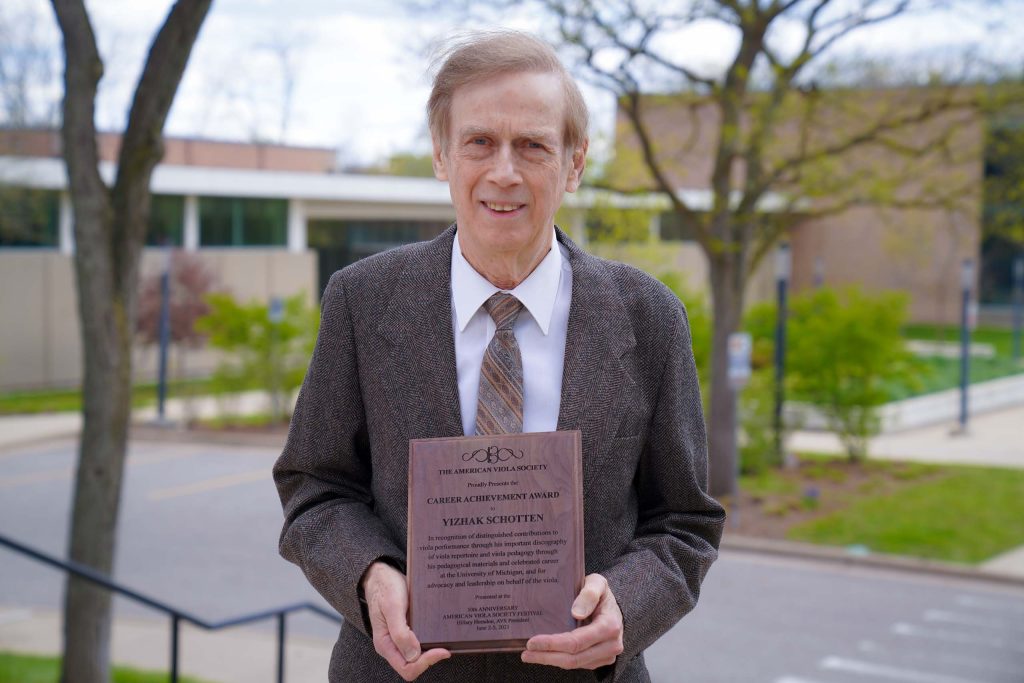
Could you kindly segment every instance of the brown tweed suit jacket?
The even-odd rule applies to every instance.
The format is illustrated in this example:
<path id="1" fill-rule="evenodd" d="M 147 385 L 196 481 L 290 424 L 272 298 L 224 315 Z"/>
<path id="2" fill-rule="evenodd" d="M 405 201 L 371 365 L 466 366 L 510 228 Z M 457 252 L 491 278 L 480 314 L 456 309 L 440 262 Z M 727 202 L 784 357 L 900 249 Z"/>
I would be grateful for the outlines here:
<path id="1" fill-rule="evenodd" d="M 707 462 L 705 430 L 686 314 L 678 299 L 655 280 L 633 268 L 587 255 L 559 231 L 558 238 L 568 250 L 573 279 L 558 429 L 580 429 L 583 435 L 585 570 L 605 575 L 624 615 L 624 650 L 615 664 L 596 673 L 522 664 L 516 654 L 457 655 L 428 669 L 420 681 L 648 681 L 641 652 L 695 606 L 703 577 L 716 556 L 724 519 L 723 509 L 706 494 Z M 300 566 L 311 583 L 345 618 L 330 666 L 330 682 L 401 680 L 374 651 L 357 591 L 360 578 L 371 563 L 384 557 L 404 567 L 407 520 L 407 460 L 409 439 L 462 435 L 451 319 L 450 264 L 454 226 L 433 241 L 411 245 L 370 257 L 334 274 L 323 296 L 321 332 L 292 419 L 287 444 L 273 471 L 286 515 L 280 542 L 281 555 Z"/>

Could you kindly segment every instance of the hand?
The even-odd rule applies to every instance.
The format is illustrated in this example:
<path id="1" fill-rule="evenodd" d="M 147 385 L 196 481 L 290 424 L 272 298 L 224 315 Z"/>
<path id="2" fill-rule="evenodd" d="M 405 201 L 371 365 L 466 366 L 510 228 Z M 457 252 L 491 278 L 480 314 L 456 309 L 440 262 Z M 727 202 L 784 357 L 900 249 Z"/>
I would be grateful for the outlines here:
<path id="1" fill-rule="evenodd" d="M 374 648 L 405 681 L 413 681 L 432 665 L 451 656 L 448 650 L 438 648 L 422 653 L 418 639 L 408 625 L 408 593 L 405 576 L 390 565 L 380 562 L 374 562 L 367 571 L 362 582 L 372 629 Z"/>
<path id="2" fill-rule="evenodd" d="M 602 575 L 596 573 L 587 576 L 583 587 L 572 607 L 573 617 L 581 621 L 591 617 L 587 624 L 572 631 L 558 634 L 533 636 L 527 643 L 527 650 L 520 655 L 523 662 L 548 665 L 568 669 L 594 669 L 614 663 L 617 656 L 623 652 L 623 625 L 622 614 L 606 580 Z"/>

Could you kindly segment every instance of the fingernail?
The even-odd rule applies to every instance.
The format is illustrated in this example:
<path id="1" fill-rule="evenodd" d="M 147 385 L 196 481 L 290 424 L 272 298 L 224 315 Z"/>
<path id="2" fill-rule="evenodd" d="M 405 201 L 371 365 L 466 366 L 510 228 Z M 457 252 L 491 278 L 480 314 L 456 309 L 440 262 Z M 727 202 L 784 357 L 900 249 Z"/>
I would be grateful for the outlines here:
<path id="1" fill-rule="evenodd" d="M 411 662 L 418 657 L 419 653 L 415 648 L 408 648 L 403 652 L 403 656 L 404 656 L 407 662 Z"/>

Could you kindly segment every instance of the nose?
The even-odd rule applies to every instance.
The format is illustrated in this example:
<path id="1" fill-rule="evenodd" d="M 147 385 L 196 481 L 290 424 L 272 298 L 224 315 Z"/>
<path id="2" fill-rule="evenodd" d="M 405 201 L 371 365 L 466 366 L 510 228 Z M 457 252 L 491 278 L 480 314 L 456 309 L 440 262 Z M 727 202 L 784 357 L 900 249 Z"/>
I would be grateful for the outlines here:
<path id="1" fill-rule="evenodd" d="M 488 174 L 488 179 L 492 182 L 499 186 L 504 187 L 512 186 L 521 183 L 522 179 L 518 169 L 515 156 L 511 145 L 506 144 L 500 146 L 492 158 L 493 162 Z"/>

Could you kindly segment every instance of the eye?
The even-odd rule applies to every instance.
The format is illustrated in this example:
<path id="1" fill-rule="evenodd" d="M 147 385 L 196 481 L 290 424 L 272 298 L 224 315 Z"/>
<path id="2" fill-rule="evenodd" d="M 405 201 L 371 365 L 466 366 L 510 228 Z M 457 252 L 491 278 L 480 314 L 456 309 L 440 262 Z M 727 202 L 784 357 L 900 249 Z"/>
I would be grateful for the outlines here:
<path id="1" fill-rule="evenodd" d="M 474 145 L 486 145 L 489 141 L 483 137 L 474 137 L 471 142 Z"/>

